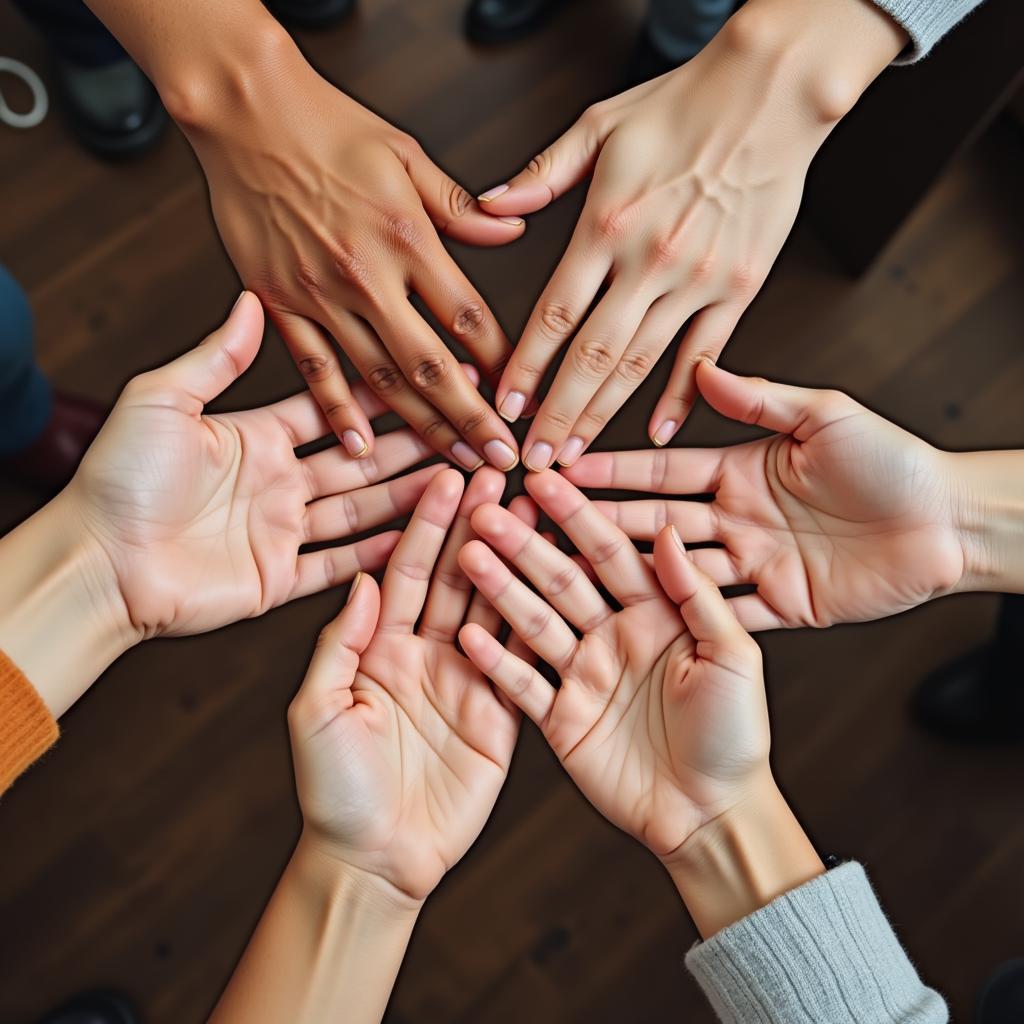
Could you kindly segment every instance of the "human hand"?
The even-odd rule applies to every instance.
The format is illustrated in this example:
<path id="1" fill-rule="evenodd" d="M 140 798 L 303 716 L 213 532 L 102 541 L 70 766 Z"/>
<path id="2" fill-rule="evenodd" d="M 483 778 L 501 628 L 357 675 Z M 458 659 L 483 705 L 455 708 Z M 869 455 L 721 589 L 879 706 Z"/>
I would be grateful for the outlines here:
<path id="1" fill-rule="evenodd" d="M 207 176 L 215 219 L 223 241 L 245 285 L 259 296 L 336 434 L 354 457 L 367 454 L 374 444 L 367 418 L 345 382 L 335 343 L 346 353 L 371 389 L 439 452 L 470 470 L 485 461 L 507 471 L 518 459 L 517 443 L 506 425 L 462 373 L 453 354 L 408 299 L 417 294 L 446 331 L 467 350 L 486 376 L 496 379 L 510 352 L 509 344 L 490 309 L 441 244 L 438 234 L 477 245 L 500 245 L 519 237 L 524 229 L 521 218 L 499 219 L 482 214 L 474 200 L 427 157 L 417 142 L 330 85 L 312 69 L 284 33 L 265 55 L 239 98 L 232 89 L 204 90 L 202 102 L 168 93 L 168 105 L 194 146 Z"/>
<path id="2" fill-rule="evenodd" d="M 623 610 L 614 612 L 578 564 L 503 508 L 485 504 L 474 513 L 471 524 L 481 539 L 465 545 L 458 561 L 474 585 L 536 654 L 552 666 L 561 681 L 557 691 L 531 666 L 476 625 L 464 626 L 459 637 L 470 660 L 537 724 L 575 783 L 601 813 L 668 863 L 694 833 L 762 789 L 770 775 L 768 723 L 758 647 L 740 627 L 720 594 L 699 572 L 666 531 L 658 540 L 655 558 L 657 575 L 628 539 L 567 481 L 551 471 L 526 479 L 531 495 L 578 549 Z M 501 560 L 508 561 L 536 588 L 533 592 Z"/>
<path id="3" fill-rule="evenodd" d="M 202 409 L 247 370 L 260 346 L 264 316 L 254 295 L 243 294 L 225 323 L 196 348 L 164 366 L 131 380 L 59 502 L 109 565 L 127 618 L 138 637 L 197 633 L 260 614 L 279 604 L 348 580 L 360 569 L 370 571 L 383 566 L 400 536 L 396 531 L 313 553 L 300 553 L 300 545 L 337 539 L 375 527 L 411 509 L 441 465 L 387 480 L 434 453 L 412 431 L 402 429 L 382 438 L 372 459 L 354 459 L 337 446 L 300 460 L 293 449 L 331 432 L 316 403 L 307 392 L 257 410 L 205 416 Z M 380 401 L 359 385 L 353 393 L 368 419 L 386 411 Z"/>
<path id="4" fill-rule="evenodd" d="M 645 378 L 685 321 L 690 323 L 678 347 L 668 386 L 649 420 L 648 433 L 655 445 L 666 445 L 686 419 L 694 400 L 694 367 L 702 355 L 716 358 L 770 270 L 798 210 L 807 167 L 823 140 L 871 79 L 898 53 L 906 38 L 886 14 L 858 0 L 756 0 L 743 6 L 705 50 L 679 69 L 590 108 L 576 124 L 508 184 L 483 194 L 484 207 L 496 215 L 525 214 L 541 208 L 592 174 L 585 205 L 567 251 L 541 295 L 497 388 L 496 405 L 512 421 L 537 399 L 542 376 L 564 346 L 565 358 L 522 445 L 527 468 L 540 471 L 555 461 L 571 466 Z M 609 287 L 588 317 L 587 312 L 605 282 Z"/>
<path id="5" fill-rule="evenodd" d="M 456 634 L 465 620 L 493 637 L 501 618 L 471 587 L 458 566 L 457 553 L 470 538 L 469 516 L 480 503 L 500 500 L 504 481 L 500 473 L 484 468 L 473 477 L 464 495 L 462 477 L 452 469 L 439 474 L 429 485 L 389 562 L 380 590 L 369 575 L 359 576 L 344 611 L 323 631 L 304 683 L 289 712 L 297 785 L 304 818 L 304 840 L 341 862 L 391 886 L 414 900 L 423 900 L 474 841 L 488 817 L 505 778 L 518 733 L 519 715 L 456 648 Z M 528 652 L 513 640 L 508 646 L 526 660 Z M 530 503 L 517 504 L 529 521 Z"/>
<path id="6" fill-rule="evenodd" d="M 692 559 L 720 586 L 756 583 L 758 592 L 734 598 L 730 604 L 745 629 L 754 630 L 872 620 L 903 611 L 959 588 L 967 565 L 966 543 L 961 533 L 960 489 L 953 458 L 864 408 L 843 393 L 808 389 L 736 376 L 706 361 L 696 372 L 701 393 L 711 406 L 727 417 L 778 431 L 774 436 L 722 449 L 677 449 L 660 452 L 594 453 L 582 459 L 564 474 L 578 486 L 646 491 L 668 495 L 713 493 L 711 503 L 674 498 L 597 502 L 598 507 L 633 540 L 652 540 L 667 522 L 673 524 L 688 544 L 711 541 L 724 546 L 691 551 Z"/>

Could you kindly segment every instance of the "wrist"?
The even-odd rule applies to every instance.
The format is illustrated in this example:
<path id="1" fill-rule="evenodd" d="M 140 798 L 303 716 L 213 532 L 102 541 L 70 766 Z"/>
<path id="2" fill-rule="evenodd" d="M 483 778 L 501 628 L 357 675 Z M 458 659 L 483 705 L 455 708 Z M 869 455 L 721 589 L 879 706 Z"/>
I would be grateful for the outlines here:
<path id="1" fill-rule="evenodd" d="M 824 865 L 768 772 L 754 782 L 741 801 L 690 836 L 664 863 L 703 938 L 707 938 L 823 872 Z"/>
<path id="2" fill-rule="evenodd" d="M 64 713 L 111 663 L 143 637 L 132 624 L 110 561 L 76 516 L 73 497 L 65 491 L 0 541 L 0 562 L 4 570 L 0 594 L 0 646 L 33 684 L 55 718 Z"/>
<path id="3" fill-rule="evenodd" d="M 964 554 L 964 572 L 956 590 L 962 592 L 978 591 L 1024 593 L 1024 452 L 1016 451 L 945 453 L 952 485 L 953 520 Z"/>
<path id="4" fill-rule="evenodd" d="M 728 21 L 720 34 L 722 45 L 735 59 L 757 62 L 777 76 L 792 91 L 798 104 L 812 119 L 831 129 L 856 103 L 865 89 L 908 43 L 907 33 L 886 13 L 869 0 L 748 0 Z"/>

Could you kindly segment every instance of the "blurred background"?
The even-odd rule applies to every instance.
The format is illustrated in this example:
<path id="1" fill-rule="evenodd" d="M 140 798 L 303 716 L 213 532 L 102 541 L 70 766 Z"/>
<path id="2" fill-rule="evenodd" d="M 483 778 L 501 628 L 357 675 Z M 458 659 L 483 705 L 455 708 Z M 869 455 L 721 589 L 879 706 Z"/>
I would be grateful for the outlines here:
<path id="1" fill-rule="evenodd" d="M 62 722 L 63 740 L 0 804 L 0 1022 L 29 1022 L 67 993 L 104 984 L 129 992 L 151 1022 L 203 1020 L 228 976 L 294 843 L 298 828 L 284 716 L 318 633 L 344 596 L 334 591 L 205 637 L 147 644 L 125 656 Z M 814 167 L 804 211 L 766 286 L 743 320 L 722 361 L 732 370 L 842 390 L 945 448 L 1024 447 L 1024 144 L 1019 87 L 1021 11 L 1018 0 L 991 0 L 920 67 L 889 69 L 838 130 Z M 936 738 L 913 723 L 907 702 L 926 675 L 992 637 L 999 599 L 965 595 L 876 624 L 764 636 L 778 776 L 820 851 L 863 860 L 922 975 L 950 997 L 955 1019 L 968 1020 L 976 993 L 996 963 L 1024 953 L 1023 745 L 973 745 Z M 504 795 L 481 840 L 426 906 L 392 1001 L 389 1022 L 712 1021 L 712 1014 L 681 961 L 695 934 L 659 865 L 591 811 L 527 724 Z M 128 377 L 180 353 L 222 320 L 240 287 L 212 225 L 200 169 L 176 129 L 142 158 L 109 164 L 80 149 L 55 111 L 32 131 L 0 128 L 0 259 L 27 290 L 35 313 L 40 364 L 59 386 L 110 404 Z M 334 30 L 296 34 L 309 59 L 338 85 L 418 137 L 432 156 L 473 192 L 505 179 L 596 99 L 618 91 L 644 14 L 642 0 L 590 0 L 569 4 L 543 31 L 520 43 L 487 49 L 465 41 L 461 0 L 361 0 L 355 15 Z M 529 219 L 525 239 L 503 250 L 458 250 L 456 255 L 514 338 L 568 239 L 582 197 L 576 195 Z M 282 345 L 271 343 L 219 407 L 239 408 L 284 397 L 302 385 Z M 0 2 L 0 54 L 26 62 L 53 86 L 45 45 L 9 4 Z M 662 365 L 595 448 L 644 447 L 644 425 L 666 375 Z M 749 436 L 700 407 L 675 443 L 716 446 Z M 41 503 L 37 493 L 0 479 L 0 530 L 9 529 Z M 16 81 L 3 79 L 10 104 L 21 98 Z"/>

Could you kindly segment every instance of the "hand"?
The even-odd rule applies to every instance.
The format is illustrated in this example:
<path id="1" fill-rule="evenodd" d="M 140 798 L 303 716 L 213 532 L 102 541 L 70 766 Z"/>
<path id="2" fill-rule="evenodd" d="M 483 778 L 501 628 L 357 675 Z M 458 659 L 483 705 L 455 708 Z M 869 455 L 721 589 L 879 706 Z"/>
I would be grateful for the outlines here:
<path id="1" fill-rule="evenodd" d="M 470 660 L 538 726 L 576 784 L 603 815 L 669 862 L 693 834 L 745 800 L 768 776 L 769 731 L 758 647 L 740 627 L 722 597 L 689 560 L 667 530 L 658 540 L 655 557 L 656 575 L 626 536 L 564 479 L 550 471 L 526 480 L 531 495 L 578 549 L 623 610 L 614 612 L 578 564 L 503 508 L 485 504 L 472 515 L 472 526 L 481 539 L 465 545 L 458 561 L 472 582 L 538 656 L 549 663 L 561 680 L 556 690 L 529 664 L 476 625 L 465 625 L 459 637 Z M 502 560 L 508 560 L 536 589 L 536 593 L 511 573 Z"/>
<path id="2" fill-rule="evenodd" d="M 673 524 L 687 543 L 716 541 L 724 547 L 691 551 L 692 559 L 720 586 L 756 583 L 758 591 L 730 601 L 743 627 L 753 630 L 871 620 L 898 613 L 959 588 L 967 564 L 966 545 L 959 532 L 958 490 L 951 457 L 869 411 L 842 393 L 800 388 L 734 375 L 706 361 L 696 372 L 701 394 L 722 415 L 780 432 L 773 436 L 723 449 L 591 454 L 565 472 L 579 486 L 649 491 L 667 495 L 713 493 L 711 503 L 666 498 L 596 504 L 633 540 L 652 540 L 667 522 Z"/>
<path id="3" fill-rule="evenodd" d="M 480 196 L 486 209 L 499 216 L 536 211 L 592 175 L 585 206 L 566 253 L 540 298 L 497 388 L 497 409 L 512 421 L 536 400 L 542 377 L 563 346 L 569 348 L 523 444 L 524 464 L 541 471 L 554 461 L 571 466 L 645 378 L 683 324 L 688 322 L 667 388 L 648 424 L 653 443 L 666 445 L 683 423 L 694 401 L 693 367 L 702 356 L 717 357 L 771 268 L 797 213 L 807 167 L 823 140 L 866 85 L 898 52 L 906 38 L 887 15 L 860 0 L 755 0 L 742 8 L 704 51 L 679 69 L 590 108 L 578 122 L 513 180 Z M 587 312 L 605 282 L 609 287 L 588 317 Z"/>
<path id="4" fill-rule="evenodd" d="M 380 590 L 372 577 L 360 575 L 343 612 L 323 632 L 305 681 L 289 712 L 297 785 L 304 818 L 304 838 L 337 861 L 384 882 L 413 900 L 423 900 L 474 841 L 489 815 L 506 776 L 518 732 L 518 714 L 456 648 L 456 634 L 465 619 L 489 635 L 497 632 L 501 618 L 471 589 L 456 561 L 458 551 L 470 537 L 469 516 L 479 503 L 500 500 L 504 478 L 488 468 L 475 475 L 464 495 L 461 475 L 451 470 L 439 474 L 427 489 L 390 560 Z"/>
<path id="5" fill-rule="evenodd" d="M 358 571 L 383 566 L 400 536 L 396 531 L 314 553 L 300 553 L 300 545 L 337 539 L 377 526 L 412 509 L 440 465 L 382 483 L 433 453 L 411 430 L 396 431 L 381 440 L 373 459 L 355 460 L 337 446 L 300 460 L 293 449 L 331 432 L 315 402 L 305 393 L 267 407 L 239 413 L 203 415 L 203 407 L 233 383 L 250 365 L 260 346 L 264 316 L 254 295 L 243 294 L 226 323 L 196 348 L 171 363 L 131 380 L 59 503 L 67 507 L 111 567 L 127 617 L 139 637 L 198 633 L 260 614 L 277 605 L 350 579 Z M 384 406 L 360 386 L 354 393 L 367 418 L 382 414 Z"/>
<path id="6" fill-rule="evenodd" d="M 368 419 L 348 391 L 334 343 L 344 350 L 373 391 L 442 454 L 471 470 L 486 460 L 503 471 L 515 465 L 519 454 L 512 433 L 461 372 L 454 356 L 408 299 L 416 293 L 447 332 L 468 351 L 487 376 L 496 378 L 511 351 L 492 312 L 441 244 L 437 232 L 471 244 L 498 245 L 520 237 L 524 227 L 521 218 L 496 219 L 483 214 L 469 195 L 431 162 L 414 140 L 358 104 L 316 74 L 284 34 L 259 65 L 267 74 L 254 74 L 236 105 L 211 111 L 168 94 L 168 103 L 195 148 L 207 176 L 215 219 L 224 243 L 246 286 L 260 297 L 332 427 L 351 455 L 361 457 L 373 448 Z"/>

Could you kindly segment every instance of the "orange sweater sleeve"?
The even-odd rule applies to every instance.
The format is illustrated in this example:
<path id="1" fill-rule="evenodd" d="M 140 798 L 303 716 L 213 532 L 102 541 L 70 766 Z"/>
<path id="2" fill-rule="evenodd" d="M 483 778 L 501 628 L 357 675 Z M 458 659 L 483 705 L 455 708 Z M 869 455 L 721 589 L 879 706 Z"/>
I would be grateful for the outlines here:
<path id="1" fill-rule="evenodd" d="M 4 653 L 0 650 L 0 795 L 4 792 L 22 772 L 56 742 L 59 734 L 58 726 L 39 694 L 20 670 Z"/>

